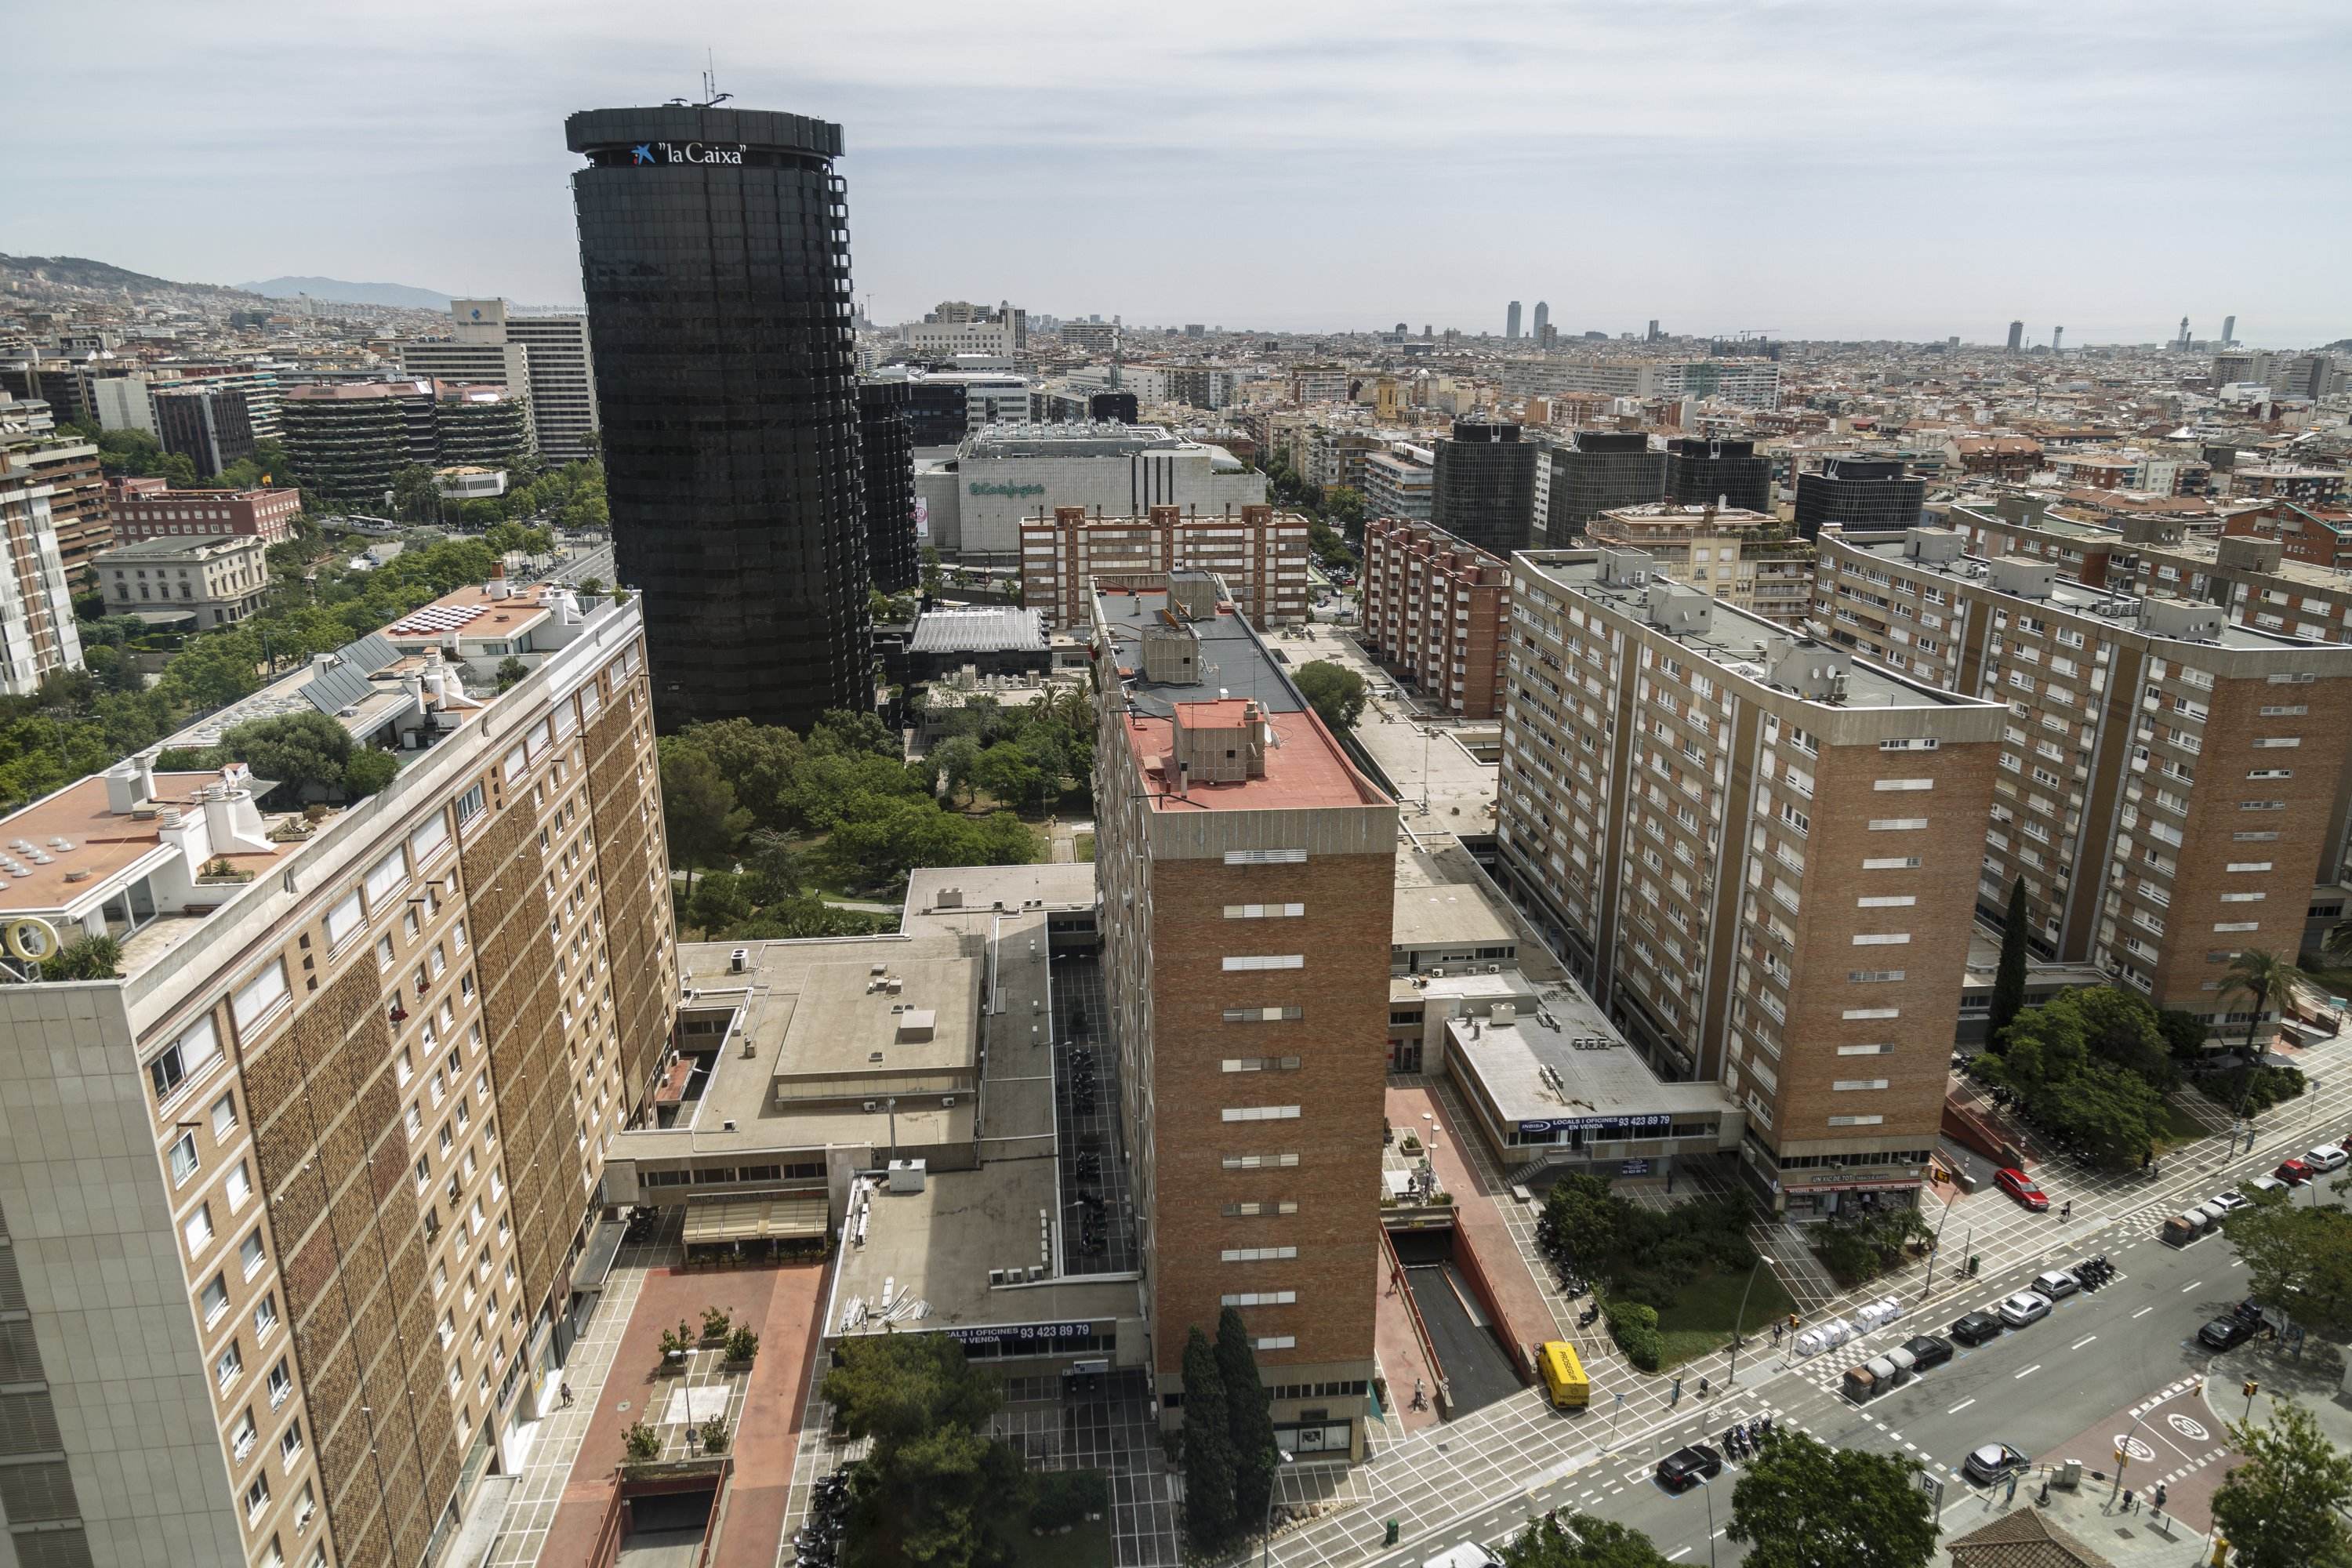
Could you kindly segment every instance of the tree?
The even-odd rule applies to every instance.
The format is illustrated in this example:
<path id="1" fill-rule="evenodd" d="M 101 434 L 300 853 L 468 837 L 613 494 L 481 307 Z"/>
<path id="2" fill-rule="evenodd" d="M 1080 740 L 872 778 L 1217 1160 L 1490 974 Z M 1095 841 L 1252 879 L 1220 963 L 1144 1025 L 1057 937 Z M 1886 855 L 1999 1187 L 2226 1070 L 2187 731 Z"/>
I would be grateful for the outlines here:
<path id="1" fill-rule="evenodd" d="M 714 864 L 730 854 L 751 823 L 751 814 L 737 807 L 735 792 L 706 752 L 674 735 L 659 741 L 660 771 L 665 816 L 673 861 L 688 868 L 690 895 L 696 868 Z"/>
<path id="2" fill-rule="evenodd" d="M 2176 1062 L 2188 1063 L 2202 1058 L 2209 1032 L 2208 1021 L 2200 1015 L 2181 1009 L 2159 1008 L 2157 1016 L 2158 1026 L 2168 1053 Z"/>
<path id="3" fill-rule="evenodd" d="M 388 786 L 402 766 L 400 758 L 394 752 L 371 747 L 355 749 L 343 769 L 341 784 L 344 794 L 354 801 L 369 797 Z"/>
<path id="4" fill-rule="evenodd" d="M 2220 990 L 2224 997 L 2239 996 L 2247 999 L 2250 1009 L 2245 1043 L 2246 1053 L 2252 1057 L 2263 1013 L 2275 1009 L 2283 1016 L 2295 984 L 2308 978 L 2302 970 L 2273 952 L 2256 948 L 2239 952 L 2221 976 Z"/>
<path id="5" fill-rule="evenodd" d="M 1989 1037 L 1998 1048 L 2005 1030 L 2024 1006 L 2027 970 L 2027 894 L 2023 877 L 2020 874 L 2013 882 L 2000 942 L 2000 954 L 1990 1007 Z"/>
<path id="6" fill-rule="evenodd" d="M 1607 1180 L 1578 1172 L 1559 1177 L 1548 1194 L 1538 1225 L 1538 1234 L 1548 1248 L 1569 1255 L 1589 1271 L 1597 1271 L 1617 1255 L 1622 1226 L 1632 1205 L 1613 1194 Z"/>
<path id="7" fill-rule="evenodd" d="M 1337 732 L 1350 729 L 1365 707 L 1369 690 L 1362 677 L 1348 667 L 1328 660 L 1313 660 L 1298 668 L 1295 679 L 1299 690 L 1328 728 Z"/>
<path id="8" fill-rule="evenodd" d="M 1668 1568 L 1668 1561 L 1643 1532 L 1614 1521 L 1582 1513 L 1570 1513 L 1553 1526 L 1534 1519 L 1499 1552 L 1506 1568 Z"/>
<path id="9" fill-rule="evenodd" d="M 927 600 L 935 598 L 940 594 L 943 583 L 943 572 L 940 553 L 935 546 L 925 545 L 920 552 L 921 586 L 922 595 Z"/>
<path id="10" fill-rule="evenodd" d="M 2270 1302 L 2293 1302 L 2294 1319 L 2310 1331 L 2338 1342 L 2352 1338 L 2352 1213 L 2328 1205 L 2295 1205 L 2288 1193 L 2253 1194 L 2253 1204 L 2229 1217 L 2225 1234 L 2250 1273 L 2249 1294 Z"/>
<path id="11" fill-rule="evenodd" d="M 1003 1403 L 1000 1386 L 971 1371 L 959 1344 L 942 1334 L 852 1337 L 840 1347 L 840 1363 L 825 1377 L 824 1394 L 837 1406 L 849 1436 L 874 1440 L 852 1483 L 851 1520 L 842 1560 L 852 1568 L 897 1568 L 914 1563 L 931 1568 L 996 1568 L 1018 1562 L 1032 1488 L 1016 1451 L 989 1432 L 989 1419 Z"/>
<path id="12" fill-rule="evenodd" d="M 1321 500 L 1325 515 L 1345 526 L 1361 524 L 1365 515 L 1365 501 L 1362 493 L 1350 486 L 1329 486 L 1322 491 Z"/>
<path id="13" fill-rule="evenodd" d="M 501 660 L 496 670 L 497 689 L 501 695 L 526 678 L 530 669 L 518 657 L 510 655 Z"/>
<path id="14" fill-rule="evenodd" d="M 436 521 L 440 516 L 441 500 L 433 470 L 424 465 L 411 464 L 395 470 L 390 479 L 394 515 L 402 520 L 420 523 Z"/>
<path id="15" fill-rule="evenodd" d="M 1241 1531 L 1253 1530 L 1267 1518 L 1275 1475 L 1279 1462 L 1267 1394 L 1261 1378 L 1251 1336 L 1237 1310 L 1227 1306 L 1220 1313 L 1214 1354 L 1226 1401 L 1228 1427 L 1234 1457 L 1236 1524 Z"/>
<path id="16" fill-rule="evenodd" d="M 91 935 L 84 933 L 64 942 L 58 951 L 40 962 L 41 979 L 50 982 L 100 980 L 118 978 L 121 952 L 119 940 L 109 934 Z"/>
<path id="17" fill-rule="evenodd" d="M 1750 1548 L 1747 1560 L 1751 1568 L 1923 1568 L 1931 1559 L 1939 1531 L 1927 1497 L 1913 1482 L 1919 1465 L 1900 1456 L 1828 1447 L 1805 1433 L 1786 1430 L 1769 1437 L 1740 1476 L 1734 1491 L 1728 1539 Z"/>
<path id="18" fill-rule="evenodd" d="M 2339 1512 L 2352 1502 L 2352 1460 L 2322 1436 L 2310 1412 L 2292 1401 L 2278 1400 L 2267 1424 L 2231 1423 L 2229 1429 L 2234 1447 L 2247 1458 L 2226 1475 L 2210 1508 L 2217 1528 L 2232 1547 L 2231 1561 L 2246 1568 L 2346 1568 L 2352 1563 L 2352 1536 Z"/>
<path id="19" fill-rule="evenodd" d="M 1183 1394 L 1182 1468 L 1185 1483 L 1185 1522 L 1191 1553 L 1202 1556 L 1220 1552 L 1236 1537 L 1235 1464 L 1226 1398 L 1214 1350 L 1198 1325 L 1191 1328 L 1182 1357 Z"/>
<path id="20" fill-rule="evenodd" d="M 341 787 L 353 746 L 349 733 L 335 719 L 319 712 L 303 712 L 247 721 L 226 731 L 215 752 L 225 759 L 247 763 L 257 779 L 275 782 L 297 800 L 308 790 L 332 791 Z"/>

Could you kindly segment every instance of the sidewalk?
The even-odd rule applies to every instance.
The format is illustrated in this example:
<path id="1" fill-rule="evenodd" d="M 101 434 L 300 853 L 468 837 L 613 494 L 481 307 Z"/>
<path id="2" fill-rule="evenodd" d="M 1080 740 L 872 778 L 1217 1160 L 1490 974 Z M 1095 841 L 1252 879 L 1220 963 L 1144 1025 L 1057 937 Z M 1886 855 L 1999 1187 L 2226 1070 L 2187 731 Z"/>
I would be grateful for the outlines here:
<path id="1" fill-rule="evenodd" d="M 1465 1152 L 1476 1133 L 1465 1124 L 1458 1138 L 1448 1109 L 1427 1084 L 1391 1082 L 1387 1091 L 1386 1114 L 1401 1141 L 1408 1131 L 1422 1139 L 1435 1167 L 1441 1189 L 1454 1196 L 1458 1265 L 1484 1279 L 1497 1314 L 1497 1329 L 1515 1364 L 1524 1372 L 1530 1366 L 1532 1345 L 1560 1336 L 1553 1310 L 1531 1277 L 1500 1208 L 1520 1206 L 1498 1176 L 1483 1170 Z"/>

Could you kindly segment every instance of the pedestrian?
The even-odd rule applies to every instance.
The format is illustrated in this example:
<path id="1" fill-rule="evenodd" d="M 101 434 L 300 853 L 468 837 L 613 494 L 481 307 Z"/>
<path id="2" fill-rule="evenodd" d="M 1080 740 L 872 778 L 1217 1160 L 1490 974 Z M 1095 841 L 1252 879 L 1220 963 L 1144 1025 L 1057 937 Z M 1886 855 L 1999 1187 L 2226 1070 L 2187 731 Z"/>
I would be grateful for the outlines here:
<path id="1" fill-rule="evenodd" d="M 1773 1342 L 1776 1347 L 1780 1343 L 1784 1331 L 1784 1325 L 1776 1321 L 1772 1328 L 1772 1337 Z"/>
<path id="2" fill-rule="evenodd" d="M 1670 1407 L 1678 1405 L 1683 1385 L 1683 1379 L 1678 1375 L 1674 1378 L 1670 1396 Z"/>
<path id="3" fill-rule="evenodd" d="M 2015 1499 L 2020 1479 L 2018 1473 L 2012 1470 L 2008 1478 L 2007 1491 L 2005 1501 L 2013 1503 Z"/>
<path id="4" fill-rule="evenodd" d="M 1702 1377 L 1699 1386 L 1699 1393 L 1703 1397 L 1709 1394 L 1709 1382 L 1706 1377 Z"/>
<path id="5" fill-rule="evenodd" d="M 2061 1218 L 2070 1217 L 2071 1214 L 2071 1200 L 2062 1203 Z"/>
<path id="6" fill-rule="evenodd" d="M 2167 1498 L 2167 1486 L 2160 1482 L 2155 1487 L 2151 1506 L 2159 1512 L 2165 1505 Z"/>

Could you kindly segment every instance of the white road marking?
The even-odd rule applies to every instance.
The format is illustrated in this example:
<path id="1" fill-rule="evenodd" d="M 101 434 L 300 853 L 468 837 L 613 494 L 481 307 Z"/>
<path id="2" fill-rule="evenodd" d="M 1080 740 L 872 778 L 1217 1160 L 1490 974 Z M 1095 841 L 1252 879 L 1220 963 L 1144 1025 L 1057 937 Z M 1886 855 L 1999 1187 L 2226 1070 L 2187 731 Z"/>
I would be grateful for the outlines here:
<path id="1" fill-rule="evenodd" d="M 1671 1562 L 1678 1561 L 1683 1557 L 1688 1555 L 1695 1548 L 1686 1545 L 1679 1550 L 1668 1555 L 1666 1561 Z"/>
<path id="2" fill-rule="evenodd" d="M 2145 1307 L 2131 1314 L 2131 1318 L 2135 1320 L 2150 1312 L 2155 1309 L 2151 1307 Z"/>
<path id="3" fill-rule="evenodd" d="M 2070 1350 L 2078 1350 L 2095 1340 L 2098 1335 L 2094 1334 L 2086 1336 L 2071 1346 Z"/>
<path id="4" fill-rule="evenodd" d="M 2042 1363 L 2036 1363 L 2014 1374 L 2013 1380 L 2019 1380 L 2040 1370 Z"/>
<path id="5" fill-rule="evenodd" d="M 2200 1288 L 2202 1280 L 2193 1282 L 2181 1288 L 2180 1293 L 2188 1293 Z"/>
<path id="6" fill-rule="evenodd" d="M 1955 1415 L 1977 1403 L 1976 1398 L 1971 1397 L 1951 1407 L 1948 1412 L 1948 1415 Z"/>

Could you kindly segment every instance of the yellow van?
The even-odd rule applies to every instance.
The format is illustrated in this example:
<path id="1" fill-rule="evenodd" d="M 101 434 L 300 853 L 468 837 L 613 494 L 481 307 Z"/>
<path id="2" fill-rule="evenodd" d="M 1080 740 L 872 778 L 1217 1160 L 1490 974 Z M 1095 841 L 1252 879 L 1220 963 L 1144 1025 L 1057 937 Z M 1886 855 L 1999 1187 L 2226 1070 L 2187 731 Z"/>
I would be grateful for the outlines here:
<path id="1" fill-rule="evenodd" d="M 1552 1341 L 1541 1345 L 1538 1355 L 1538 1367 L 1551 1402 L 1556 1408 L 1585 1408 L 1590 1405 L 1591 1388 L 1589 1379 L 1572 1346 L 1565 1341 Z"/>

